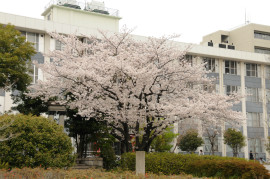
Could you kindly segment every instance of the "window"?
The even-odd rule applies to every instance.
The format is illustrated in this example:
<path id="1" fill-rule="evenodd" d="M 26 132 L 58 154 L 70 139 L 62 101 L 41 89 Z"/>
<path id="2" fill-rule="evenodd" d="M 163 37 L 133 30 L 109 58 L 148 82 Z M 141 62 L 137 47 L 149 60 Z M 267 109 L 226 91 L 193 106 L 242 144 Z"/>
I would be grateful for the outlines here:
<path id="1" fill-rule="evenodd" d="M 33 84 L 37 83 L 38 77 L 38 69 L 36 65 L 32 65 L 32 72 L 34 72 L 29 75 L 31 76 L 33 80 L 32 79 L 32 84 Z"/>
<path id="2" fill-rule="evenodd" d="M 39 48 L 39 34 L 35 33 L 27 32 L 21 32 L 22 35 L 26 37 L 26 41 L 33 43 L 33 46 L 37 52 Z"/>
<path id="3" fill-rule="evenodd" d="M 237 75 L 237 62 L 236 61 L 232 61 L 226 60 L 225 63 L 225 74 L 230 74 Z"/>
<path id="4" fill-rule="evenodd" d="M 50 22 L 51 18 L 51 14 L 50 13 L 47 17 L 47 21 L 48 19 Z"/>
<path id="5" fill-rule="evenodd" d="M 261 94 L 261 89 L 259 88 L 246 88 L 246 92 L 247 96 L 246 100 L 248 101 L 255 102 L 260 102 L 262 101 Z"/>
<path id="6" fill-rule="evenodd" d="M 185 55 L 184 59 L 189 63 L 193 64 L 192 63 L 193 56 L 191 55 Z"/>
<path id="7" fill-rule="evenodd" d="M 270 40 L 270 34 L 265 32 L 260 32 L 254 31 L 254 38 L 262 39 L 266 40 Z"/>
<path id="8" fill-rule="evenodd" d="M 268 113 L 267 116 L 267 127 L 270 128 L 270 113 Z"/>
<path id="9" fill-rule="evenodd" d="M 205 64 L 205 67 L 207 71 L 215 72 L 215 59 L 213 58 L 204 57 L 203 60 Z"/>
<path id="10" fill-rule="evenodd" d="M 203 85 L 203 90 L 205 91 L 209 91 L 207 92 L 212 93 L 214 90 L 217 94 L 218 92 L 219 85 L 217 84 L 212 84 L 210 85 Z"/>
<path id="11" fill-rule="evenodd" d="M 261 139 L 259 138 L 255 138 L 251 139 L 248 139 L 248 144 L 249 152 L 251 149 L 254 153 L 263 152 L 263 148 Z"/>
<path id="12" fill-rule="evenodd" d="M 226 145 L 226 152 L 228 152 L 232 153 L 233 152 L 232 148 L 228 145 Z M 242 148 L 238 151 L 240 152 L 244 152 L 244 148 Z"/>
<path id="13" fill-rule="evenodd" d="M 266 79 L 270 79 L 270 66 L 265 66 L 265 77 Z"/>
<path id="14" fill-rule="evenodd" d="M 257 53 L 266 54 L 270 54 L 270 49 L 267 48 L 255 47 L 254 52 Z"/>
<path id="15" fill-rule="evenodd" d="M 247 112 L 247 126 L 252 127 L 262 127 L 264 126 L 263 121 L 262 113 Z"/>
<path id="16" fill-rule="evenodd" d="M 224 43 L 228 43 L 228 39 L 229 39 L 228 35 L 221 35 L 221 42 Z"/>
<path id="17" fill-rule="evenodd" d="M 0 88 L 0 96 L 5 96 L 5 90 L 2 88 Z M 1 106 L 1 105 L 0 104 L 0 106 Z"/>
<path id="18" fill-rule="evenodd" d="M 254 77 L 258 77 L 258 65 L 256 64 L 246 64 L 246 76 Z"/>
<path id="19" fill-rule="evenodd" d="M 266 90 L 266 103 L 270 103 L 270 89 L 266 89 L 265 92 Z"/>
<path id="20" fill-rule="evenodd" d="M 238 88 L 241 88 L 238 86 L 226 85 L 224 91 L 226 95 L 231 95 L 233 93 L 237 93 L 238 92 Z"/>
<path id="21" fill-rule="evenodd" d="M 210 141 L 208 137 L 205 137 L 204 140 L 205 144 L 204 142 L 204 151 L 207 152 L 211 152 L 211 146 Z M 216 137 L 215 142 L 214 148 L 215 152 L 220 152 L 221 150 L 221 141 L 217 138 L 219 137 Z"/>
<path id="22" fill-rule="evenodd" d="M 55 50 L 60 50 L 61 52 L 62 46 L 62 45 L 60 41 L 56 40 L 55 43 Z"/>

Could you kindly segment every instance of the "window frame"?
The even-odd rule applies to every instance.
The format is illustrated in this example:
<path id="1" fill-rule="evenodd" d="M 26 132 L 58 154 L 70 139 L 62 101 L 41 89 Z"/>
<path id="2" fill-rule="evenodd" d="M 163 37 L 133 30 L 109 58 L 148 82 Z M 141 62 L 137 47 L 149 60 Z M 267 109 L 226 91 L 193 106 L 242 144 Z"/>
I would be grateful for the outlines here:
<path id="1" fill-rule="evenodd" d="M 248 63 L 246 63 L 246 76 L 251 77 L 258 77 L 258 64 Z"/>
<path id="2" fill-rule="evenodd" d="M 33 71 L 33 72 L 28 75 L 32 78 L 32 80 L 31 84 L 36 84 L 38 80 L 38 76 L 39 72 L 38 71 L 38 67 L 36 65 L 32 64 L 31 67 Z"/>
<path id="3" fill-rule="evenodd" d="M 229 96 L 230 95 L 233 93 L 238 93 L 238 88 L 241 86 L 233 85 L 225 85 L 225 89 L 224 90 L 225 94 Z M 228 90 L 229 88 L 229 92 Z"/>
<path id="4" fill-rule="evenodd" d="M 246 87 L 246 93 L 248 96 L 246 97 L 246 101 L 255 102 L 261 102 L 261 98 L 259 89 L 260 90 L 262 89 L 260 88 L 256 88 Z"/>
<path id="5" fill-rule="evenodd" d="M 247 126 L 250 127 L 264 127 L 263 113 L 249 112 L 248 111 L 246 115 L 247 117 Z"/>
<path id="6" fill-rule="evenodd" d="M 236 61 L 226 60 L 224 62 L 224 73 L 226 74 L 237 75 L 237 63 Z M 233 63 L 234 65 L 234 66 L 232 65 Z"/>
<path id="7" fill-rule="evenodd" d="M 205 64 L 205 68 L 206 70 L 211 72 L 214 73 L 215 72 L 215 68 L 216 60 L 215 58 L 205 57 L 203 57 L 203 61 Z"/>

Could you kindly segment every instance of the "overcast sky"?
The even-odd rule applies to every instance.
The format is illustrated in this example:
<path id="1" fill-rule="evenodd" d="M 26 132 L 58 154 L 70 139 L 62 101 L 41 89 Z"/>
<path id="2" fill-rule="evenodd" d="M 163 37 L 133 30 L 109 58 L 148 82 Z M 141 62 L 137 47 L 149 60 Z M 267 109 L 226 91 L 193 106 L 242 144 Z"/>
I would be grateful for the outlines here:
<path id="1" fill-rule="evenodd" d="M 135 0 L 103 0 L 106 7 L 118 9 L 122 18 L 120 21 L 120 26 L 126 25 L 130 28 L 137 27 L 133 33 L 138 35 L 159 37 L 163 35 L 178 34 L 182 36 L 177 41 L 192 43 L 200 43 L 204 35 L 220 30 L 229 30 L 244 24 L 246 19 L 253 23 L 268 25 L 270 26 L 270 0 L 205 0 Z M 42 19 L 41 13 L 44 11 L 44 8 L 51 0 L 1 0 L 0 8 L 0 12 L 4 12 L 14 14 Z M 78 0 L 83 2 L 85 0 Z M 92 0 L 88 0 L 89 3 Z"/>

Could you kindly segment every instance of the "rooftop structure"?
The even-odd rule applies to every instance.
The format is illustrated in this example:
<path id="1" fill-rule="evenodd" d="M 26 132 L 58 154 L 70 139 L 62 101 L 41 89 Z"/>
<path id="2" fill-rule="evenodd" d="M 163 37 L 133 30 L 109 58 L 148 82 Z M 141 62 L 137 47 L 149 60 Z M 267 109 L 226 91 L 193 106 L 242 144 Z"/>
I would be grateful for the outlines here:
<path id="1" fill-rule="evenodd" d="M 249 24 L 245 24 L 245 25 L 234 29 L 229 31 L 220 30 L 213 33 L 207 35 L 203 37 L 203 39 L 201 43 L 203 45 L 212 46 L 222 48 L 228 48 L 228 49 L 259 53 L 268 54 L 270 54 L 270 26 L 263 25 L 251 23 Z"/>
<path id="2" fill-rule="evenodd" d="M 74 0 L 51 0 L 45 7 L 45 12 L 50 6 L 55 5 L 62 6 L 75 9 L 79 9 L 85 11 L 98 13 L 112 16 L 119 17 L 119 12 L 118 10 L 106 7 L 105 6 L 104 2 L 93 0 L 90 2 L 81 2 Z"/>

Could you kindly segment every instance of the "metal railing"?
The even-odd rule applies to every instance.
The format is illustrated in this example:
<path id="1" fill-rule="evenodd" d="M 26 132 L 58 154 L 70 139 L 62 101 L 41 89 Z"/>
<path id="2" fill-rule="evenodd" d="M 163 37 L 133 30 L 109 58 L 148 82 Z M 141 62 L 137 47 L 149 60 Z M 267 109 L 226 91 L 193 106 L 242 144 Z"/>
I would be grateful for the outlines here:
<path id="1" fill-rule="evenodd" d="M 78 9 L 80 9 L 84 11 L 94 12 L 96 13 L 108 15 L 112 16 L 119 17 L 119 10 L 105 7 L 101 6 L 93 5 L 92 6 L 87 2 L 79 2 L 75 1 L 71 4 L 70 5 L 67 0 L 67 3 L 63 3 L 63 1 L 59 0 L 52 0 L 45 6 L 45 10 L 51 6 L 52 5 L 56 5 L 68 7 Z"/>

